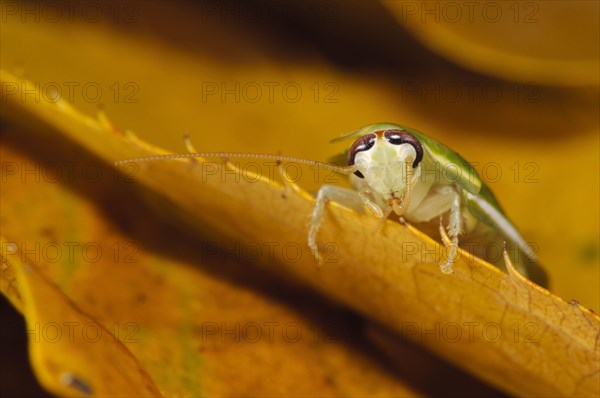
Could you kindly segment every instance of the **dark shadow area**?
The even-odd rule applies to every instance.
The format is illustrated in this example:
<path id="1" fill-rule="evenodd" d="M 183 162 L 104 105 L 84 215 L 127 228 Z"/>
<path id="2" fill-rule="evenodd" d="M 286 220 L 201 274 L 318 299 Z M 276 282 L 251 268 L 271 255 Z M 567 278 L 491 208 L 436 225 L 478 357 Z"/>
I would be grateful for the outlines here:
<path id="1" fill-rule="evenodd" d="M 53 397 L 45 391 L 39 384 L 33 373 L 29 360 L 29 356 L 27 346 L 27 331 L 24 319 L 21 314 L 16 311 L 3 295 L 0 299 L 0 394 L 1 397 L 27 398 L 35 397 L 42 398 Z"/>

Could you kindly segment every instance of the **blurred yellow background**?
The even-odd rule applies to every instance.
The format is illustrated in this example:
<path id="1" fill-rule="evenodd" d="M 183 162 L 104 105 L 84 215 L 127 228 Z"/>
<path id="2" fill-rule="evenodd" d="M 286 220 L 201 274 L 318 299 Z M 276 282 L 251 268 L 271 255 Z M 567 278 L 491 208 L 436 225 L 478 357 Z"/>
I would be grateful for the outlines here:
<path id="1" fill-rule="evenodd" d="M 101 108 L 117 129 L 133 131 L 142 140 L 173 152 L 186 152 L 181 135 L 188 131 L 197 150 L 278 153 L 324 161 L 345 149 L 343 144 L 328 144 L 331 139 L 367 124 L 386 121 L 414 127 L 443 142 L 475 165 L 521 233 L 539 248 L 538 254 L 550 277 L 550 291 L 567 301 L 577 300 L 584 306 L 600 312 L 599 224 L 600 174 L 598 69 L 599 3 L 587 1 L 473 2 L 471 7 L 457 2 L 274 2 L 187 2 L 31 2 L 1 1 L 0 68 L 35 84 L 41 92 L 25 94 L 39 103 L 59 97 L 93 119 Z M 19 163 L 22 156 L 41 159 L 67 153 L 59 139 L 43 139 L 44 129 L 32 134 L 28 115 L 5 114 L 5 101 L 16 101 L 9 87 L 3 88 L 3 152 L 9 161 Z M 2 233 L 13 239 L 33 240 L 39 220 L 55 206 L 69 208 L 69 199 L 27 204 L 30 188 L 13 183 L 9 196 L 3 187 Z M 413 380 L 400 387 L 374 377 L 384 393 L 435 394 Z M 277 390 L 252 389 L 251 378 L 239 390 L 213 387 L 199 391 L 277 394 Z M 466 379 L 456 390 L 501 394 L 464 375 Z M 59 286 L 77 290 L 64 272 L 47 271 Z M 340 396 L 344 389 L 324 389 L 325 382 L 303 392 Z M 109 216 L 93 230 L 120 223 Z M 319 188 L 315 182 L 303 181 L 307 191 Z M 184 395 L 197 387 L 170 390 Z M 156 214 L 158 224 L 170 217 Z M 72 239 L 77 239 L 78 229 L 70 231 Z M 364 395 L 370 390 L 349 390 Z M 348 352 L 335 358 L 353 357 Z M 79 189 L 67 186 L 68 193 Z"/>

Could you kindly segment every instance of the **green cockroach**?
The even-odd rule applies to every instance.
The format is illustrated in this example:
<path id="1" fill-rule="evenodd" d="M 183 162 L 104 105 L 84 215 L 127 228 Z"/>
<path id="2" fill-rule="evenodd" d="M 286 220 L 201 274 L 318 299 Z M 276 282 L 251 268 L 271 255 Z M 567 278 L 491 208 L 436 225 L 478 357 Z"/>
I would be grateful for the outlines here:
<path id="1" fill-rule="evenodd" d="M 288 156 L 252 153 L 192 152 L 188 153 L 151 156 L 119 161 L 115 163 L 202 157 L 249 158 L 299 163 L 320 167 L 351 176 L 352 189 L 333 185 L 323 185 L 318 191 L 308 233 L 307 243 L 316 258 L 320 259 L 317 235 L 323 216 L 326 203 L 331 200 L 359 211 L 365 209 L 370 214 L 384 221 L 393 213 L 403 221 L 418 223 L 427 222 L 439 218 L 442 241 L 448 249 L 444 260 L 439 264 L 442 273 L 450 273 L 458 251 L 460 235 L 476 229 L 494 233 L 503 239 L 515 245 L 522 261 L 515 262 L 518 270 L 539 284 L 545 286 L 547 282 L 544 272 L 538 264 L 536 254 L 508 218 L 491 191 L 471 165 L 457 153 L 437 141 L 414 129 L 390 123 L 371 124 L 334 140 L 355 139 L 347 153 L 347 165 L 337 165 Z M 447 215 L 448 225 L 443 227 L 440 220 L 443 215 Z M 502 264 L 495 264 L 502 268 Z"/>

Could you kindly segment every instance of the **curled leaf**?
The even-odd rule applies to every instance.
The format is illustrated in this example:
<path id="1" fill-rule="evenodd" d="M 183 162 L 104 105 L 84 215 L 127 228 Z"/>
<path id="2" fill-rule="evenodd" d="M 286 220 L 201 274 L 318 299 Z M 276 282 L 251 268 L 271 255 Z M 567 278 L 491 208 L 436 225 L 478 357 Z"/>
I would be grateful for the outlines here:
<path id="1" fill-rule="evenodd" d="M 446 57 L 469 68 L 494 75 L 507 80 L 551 85 L 582 86 L 599 84 L 597 71 L 600 67 L 597 54 L 599 43 L 598 3 L 586 1 L 566 2 L 562 1 L 530 2 L 501 2 L 455 3 L 433 2 L 428 3 L 383 1 L 388 10 L 424 44 Z"/>

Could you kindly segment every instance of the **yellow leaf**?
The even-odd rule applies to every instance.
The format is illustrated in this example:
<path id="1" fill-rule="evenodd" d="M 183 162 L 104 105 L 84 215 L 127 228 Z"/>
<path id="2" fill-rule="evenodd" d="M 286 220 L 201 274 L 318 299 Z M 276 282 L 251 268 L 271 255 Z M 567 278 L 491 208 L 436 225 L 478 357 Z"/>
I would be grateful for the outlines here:
<path id="1" fill-rule="evenodd" d="M 430 389 L 423 381 L 416 385 L 378 359 L 377 350 L 369 345 L 360 331 L 362 320 L 297 284 L 252 267 L 234 243 L 222 241 L 214 233 L 206 236 L 184 234 L 147 215 L 152 211 L 144 206 L 139 184 L 130 184 L 111 167 L 66 141 L 55 141 L 46 124 L 29 118 L 29 127 L 6 126 L 0 151 L 6 176 L 2 186 L 2 231 L 11 235 L 0 243 L 2 255 L 0 289 L 26 317 L 32 366 L 42 385 L 57 396 L 89 395 L 98 396 L 198 396 L 303 395 L 338 396 L 344 395 L 421 396 L 420 388 Z M 431 361 L 422 367 L 449 374 L 484 393 L 490 389 L 441 363 Z M 25 135 L 50 144 L 36 146 L 41 152 L 30 147 Z M 14 176 L 12 165 L 26 174 Z M 148 196 L 156 203 L 156 195 Z"/>
<path id="2" fill-rule="evenodd" d="M 467 258 L 455 280 L 442 277 L 434 264 L 440 248 L 420 233 L 390 224 L 373 236 L 374 220 L 328 205 L 320 242 L 332 244 L 334 262 L 316 271 L 304 244 L 311 197 L 271 183 L 235 183 L 235 177 L 254 177 L 221 169 L 221 162 L 148 165 L 114 174 L 112 160 L 155 152 L 132 136 L 125 142 L 103 131 L 120 134 L 105 118 L 81 118 L 104 108 L 116 127 L 137 131 L 143 140 L 173 151 L 182 151 L 181 132 L 190 131 L 195 146 L 203 150 L 278 152 L 322 161 L 345 148 L 326 144 L 331 138 L 366 124 L 385 120 L 416 127 L 456 150 L 475 165 L 523 235 L 537 245 L 555 295 L 599 311 L 599 148 L 598 111 L 597 79 L 597 21 L 584 22 L 595 16 L 554 2 L 539 3 L 542 21 L 526 26 L 427 26 L 428 33 L 396 23 L 378 2 L 339 3 L 288 3 L 282 8 L 241 2 L 232 8 L 188 2 L 174 2 L 98 3 L 100 23 L 62 4 L 60 21 L 50 21 L 55 4 L 38 2 L 28 10 L 18 2 L 3 2 L 0 69 L 16 72 L 19 78 L 2 74 L 3 149 L 7 136 L 36 161 L 3 152 L 3 165 L 18 169 L 3 169 L 2 231 L 29 251 L 37 242 L 51 251 L 54 242 L 98 243 L 105 253 L 120 254 L 121 262 L 106 257 L 99 268 L 76 262 L 39 262 L 41 271 L 86 312 L 124 339 L 132 329 L 115 328 L 134 321 L 141 327 L 140 342 L 128 346 L 163 393 L 249 395 L 298 392 L 297 379 L 310 394 L 364 395 L 387 391 L 392 395 L 459 393 L 465 391 L 454 369 L 412 354 L 405 340 L 411 339 L 505 390 L 521 395 L 598 394 L 593 363 L 597 362 L 597 317 L 574 302 L 570 305 Z M 286 273 L 285 282 L 302 280 L 363 313 L 361 321 L 335 323 L 334 330 L 357 332 L 366 316 L 377 320 L 365 336 L 359 333 L 342 342 L 337 354 L 323 345 L 269 348 L 214 341 L 197 355 L 182 355 L 198 345 L 187 327 L 176 333 L 182 319 L 202 330 L 202 321 L 249 324 L 266 313 L 311 330 L 333 316 L 326 299 L 310 301 L 311 291 L 298 293 L 280 278 L 264 276 L 272 271 Z M 241 264 L 218 257 L 276 243 L 301 250 L 303 260 L 294 264 L 287 252 L 283 263 L 264 256 Z M 16 308 L 24 309 L 13 271 L 2 268 L 2 289 Z M 468 72 L 430 52 L 406 33 L 409 29 L 432 50 L 442 41 L 449 58 L 475 71 L 482 71 L 504 79 Z M 399 371 L 390 373 L 370 345 L 362 348 L 368 338 Z M 310 191 L 321 184 L 305 169 L 300 185 Z M 73 158 L 86 172 L 74 182 L 67 175 Z M 140 268 L 121 263 L 135 248 L 144 266 Z M 99 169 L 112 183 L 88 183 Z M 402 244 L 420 247 L 405 263 Z M 536 3 L 505 3 L 522 11 Z M 519 298 L 531 293 L 532 311 Z M 66 173 L 56 180 L 51 173 L 57 166 Z M 576 29 L 555 29 L 557 20 Z M 270 376 L 277 373 L 283 381 L 274 386 Z M 297 310 L 280 310 L 282 300 Z M 291 292 L 283 299 L 273 288 Z M 462 339 L 453 340 L 457 323 Z M 322 357 L 310 356 L 311 349 L 324 353 Z M 426 39 L 442 31 L 449 36 Z M 299 86 L 302 96 L 289 98 Z M 165 228 L 164 219 L 178 228 Z M 547 315 L 534 305 L 547 306 Z M 364 378 L 355 375 L 372 368 Z M 381 331 L 381 323 L 395 329 Z M 30 181 L 38 175 L 44 184 Z M 127 178 L 135 170 L 134 184 Z"/>
<path id="3" fill-rule="evenodd" d="M 598 2 L 584 1 L 504 2 L 490 1 L 468 3 L 448 2 L 410 2 L 382 1 L 395 17 L 426 45 L 447 58 L 474 70 L 494 75 L 507 80 L 552 85 L 577 86 L 596 85 L 600 83 L 597 72 L 600 67 L 598 52 L 600 32 L 598 19 L 599 7 Z"/>
<path id="4" fill-rule="evenodd" d="M 389 327 L 497 386 L 518 395 L 597 395 L 600 389 L 597 378 L 600 354 L 597 342 L 600 328 L 598 316 L 578 305 L 570 304 L 514 274 L 504 274 L 496 268 L 478 259 L 463 254 L 455 265 L 455 274 L 448 276 L 439 272 L 435 255 L 428 258 L 426 253 L 440 253 L 440 245 L 415 229 L 387 221 L 384 232 L 375 239 L 371 234 L 378 221 L 331 203 L 318 240 L 335 243 L 335 261 L 325 265 L 318 273 L 306 249 L 297 261 L 291 263 L 282 251 L 276 251 L 272 261 L 260 257 L 257 262 L 268 269 L 286 274 L 313 286 L 332 298 Z M 199 231 L 208 231 L 245 245 L 268 242 L 304 242 L 306 238 L 305 221 L 314 204 L 309 194 L 291 191 L 268 179 L 229 181 L 208 176 L 204 167 L 211 162 L 172 161 L 142 164 L 135 172 L 135 179 L 156 193 L 147 197 L 162 209 L 158 214 L 164 214 Z M 34 116 L 63 136 L 77 143 L 108 164 L 115 160 L 164 152 L 112 127 L 81 115 L 61 102 L 53 104 L 24 101 L 8 101 L 9 108 Z M 402 244 L 411 244 L 418 249 L 412 256 L 405 256 Z M 2 81 L 25 83 L 3 72 Z"/>
<path id="5" fill-rule="evenodd" d="M 31 333 L 30 356 L 41 384 L 54 393 L 60 396 L 83 396 L 93 394 L 99 396 L 129 395 L 134 396 L 160 396 L 159 391 L 137 360 L 123 344 L 107 329 L 93 318 L 79 310 L 61 291 L 38 270 L 37 266 L 15 261 L 19 256 L 18 244 L 0 238 L 2 250 L 2 267 L 15 275 L 18 287 L 18 293 L 22 300 L 21 309 L 27 321 L 27 326 Z M 3 293 L 10 297 L 15 295 L 15 290 L 5 291 L 3 279 Z"/>

